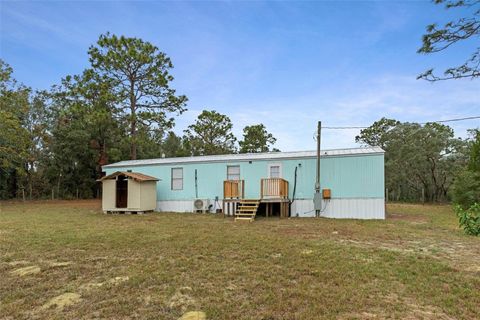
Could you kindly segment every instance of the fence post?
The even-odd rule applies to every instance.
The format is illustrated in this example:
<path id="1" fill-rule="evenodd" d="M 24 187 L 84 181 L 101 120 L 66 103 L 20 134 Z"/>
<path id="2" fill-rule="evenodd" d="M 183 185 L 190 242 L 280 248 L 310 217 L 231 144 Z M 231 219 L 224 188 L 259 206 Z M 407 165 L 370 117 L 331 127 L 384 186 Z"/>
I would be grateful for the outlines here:
<path id="1" fill-rule="evenodd" d="M 422 188 L 422 203 L 424 206 L 425 202 L 425 190 L 426 189 Z"/>

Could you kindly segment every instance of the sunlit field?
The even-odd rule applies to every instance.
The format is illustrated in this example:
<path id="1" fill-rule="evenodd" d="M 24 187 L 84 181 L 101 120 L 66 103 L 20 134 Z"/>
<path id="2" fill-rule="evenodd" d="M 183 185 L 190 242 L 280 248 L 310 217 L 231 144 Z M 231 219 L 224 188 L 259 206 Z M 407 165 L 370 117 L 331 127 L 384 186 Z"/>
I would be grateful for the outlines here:
<path id="1" fill-rule="evenodd" d="M 288 219 L 258 218 L 254 223 L 236 222 L 229 218 L 208 214 L 153 213 L 142 215 L 103 215 L 98 201 L 25 202 L 0 203 L 0 319 L 88 319 L 93 318 L 126 319 L 179 319 L 188 312 L 197 311 L 200 319 L 204 312 L 207 319 L 378 319 L 386 318 L 411 319 L 480 319 L 480 238 L 465 236 L 458 227 L 456 218 L 450 206 L 412 205 L 393 204 L 388 206 L 388 218 L 384 221 L 371 221 L 292 218 Z"/>

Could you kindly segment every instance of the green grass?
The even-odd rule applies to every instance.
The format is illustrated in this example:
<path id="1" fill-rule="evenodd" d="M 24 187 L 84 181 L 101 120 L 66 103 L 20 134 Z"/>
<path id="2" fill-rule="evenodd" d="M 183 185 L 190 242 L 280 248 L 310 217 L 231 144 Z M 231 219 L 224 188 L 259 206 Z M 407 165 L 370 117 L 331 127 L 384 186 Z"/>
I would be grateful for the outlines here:
<path id="1" fill-rule="evenodd" d="M 25 319 L 103 318 L 178 319 L 186 311 L 204 311 L 209 319 L 367 319 L 375 318 L 464 319 L 480 318 L 480 238 L 465 236 L 459 228 L 450 206 L 412 205 L 393 204 L 388 206 L 389 218 L 384 221 L 370 221 L 315 219 L 259 219 L 252 223 L 235 222 L 214 215 L 190 214 L 106 215 L 100 212 L 99 203 L 93 201 L 59 202 L 2 203 L 0 214 L 0 318 Z M 62 308 L 41 308 L 51 299 L 65 293 L 78 293 L 82 299 Z M 21 276 L 12 272 L 28 265 L 41 267 L 39 273 Z M 53 262 L 71 262 L 63 266 L 55 266 Z"/>

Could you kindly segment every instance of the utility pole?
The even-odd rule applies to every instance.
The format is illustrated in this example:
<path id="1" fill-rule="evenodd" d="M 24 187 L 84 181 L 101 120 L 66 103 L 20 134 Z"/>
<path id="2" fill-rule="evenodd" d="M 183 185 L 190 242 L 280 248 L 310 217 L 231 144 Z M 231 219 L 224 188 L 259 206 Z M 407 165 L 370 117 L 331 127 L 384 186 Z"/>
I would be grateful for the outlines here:
<path id="1" fill-rule="evenodd" d="M 317 148 L 316 179 L 315 188 L 314 201 L 315 217 L 319 217 L 321 213 L 322 203 L 322 197 L 320 191 L 320 158 L 321 138 L 321 121 L 318 121 L 317 136 L 316 135 L 317 144 Z"/>

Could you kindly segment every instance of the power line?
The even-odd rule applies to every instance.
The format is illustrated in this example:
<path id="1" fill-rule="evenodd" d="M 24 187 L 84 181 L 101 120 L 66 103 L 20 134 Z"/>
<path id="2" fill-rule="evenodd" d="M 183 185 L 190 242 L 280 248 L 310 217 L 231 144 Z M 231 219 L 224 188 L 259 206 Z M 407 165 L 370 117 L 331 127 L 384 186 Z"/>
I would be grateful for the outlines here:
<path id="1" fill-rule="evenodd" d="M 449 122 L 460 121 L 476 119 L 480 119 L 480 116 L 473 116 L 471 117 L 460 118 L 454 119 L 445 120 L 433 121 L 434 122 L 442 123 L 446 122 Z M 427 124 L 425 123 L 420 123 L 423 124 Z"/>
<path id="2" fill-rule="evenodd" d="M 441 123 L 452 122 L 470 120 L 476 119 L 480 119 L 480 116 L 470 116 L 472 117 L 457 118 L 444 120 L 432 121 L 427 122 L 419 123 L 420 125 L 424 125 L 428 123 Z M 321 128 L 324 129 L 342 130 L 347 129 L 365 129 L 370 127 L 364 126 L 325 126 Z"/>

